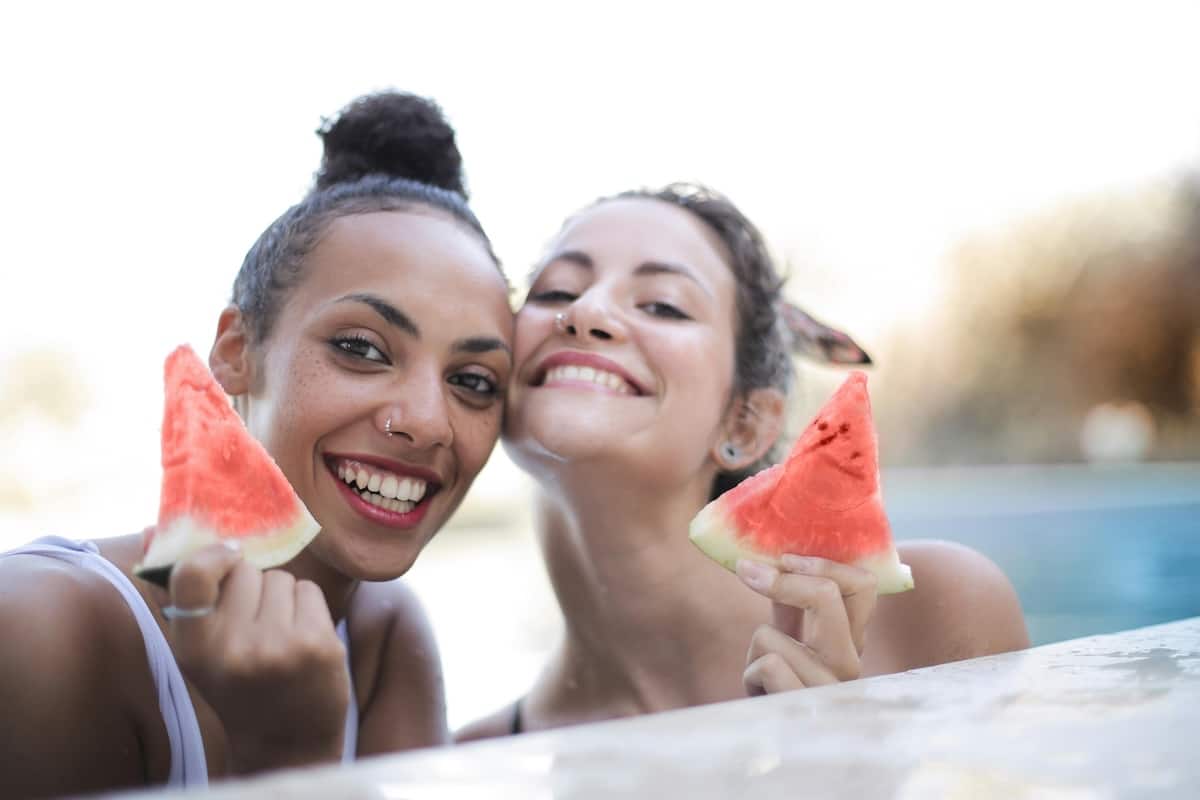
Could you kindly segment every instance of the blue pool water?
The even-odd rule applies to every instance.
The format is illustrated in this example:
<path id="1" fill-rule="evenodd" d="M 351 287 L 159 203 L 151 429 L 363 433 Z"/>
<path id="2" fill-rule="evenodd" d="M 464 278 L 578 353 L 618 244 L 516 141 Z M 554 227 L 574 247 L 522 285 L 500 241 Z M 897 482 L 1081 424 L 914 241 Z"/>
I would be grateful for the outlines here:
<path id="1" fill-rule="evenodd" d="M 885 499 L 897 538 L 943 538 L 967 544 L 992 558 L 1009 575 L 1021 600 L 1034 645 L 1100 633 L 1107 633 L 1200 615 L 1200 464 L 1174 464 L 1116 468 L 1058 467 L 1026 468 L 974 468 L 957 473 L 944 471 L 898 471 L 884 476 Z"/>

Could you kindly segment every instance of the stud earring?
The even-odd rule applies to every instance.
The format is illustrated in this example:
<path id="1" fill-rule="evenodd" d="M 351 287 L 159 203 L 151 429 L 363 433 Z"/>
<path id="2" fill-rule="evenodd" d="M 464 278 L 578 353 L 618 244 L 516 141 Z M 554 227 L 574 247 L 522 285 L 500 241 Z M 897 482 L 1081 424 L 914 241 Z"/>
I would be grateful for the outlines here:
<path id="1" fill-rule="evenodd" d="M 730 442 L 726 442 L 721 447 L 721 452 L 724 458 L 730 461 L 734 461 L 737 460 L 740 454 L 738 448 Z"/>
<path id="2" fill-rule="evenodd" d="M 390 415 L 385 422 L 384 429 L 385 433 L 388 437 L 392 437 L 394 435 L 391 429 L 391 425 L 392 419 Z"/>
<path id="3" fill-rule="evenodd" d="M 566 321 L 566 315 L 562 312 L 558 312 L 554 318 L 554 325 L 557 331 L 565 333 L 568 327 Z"/>

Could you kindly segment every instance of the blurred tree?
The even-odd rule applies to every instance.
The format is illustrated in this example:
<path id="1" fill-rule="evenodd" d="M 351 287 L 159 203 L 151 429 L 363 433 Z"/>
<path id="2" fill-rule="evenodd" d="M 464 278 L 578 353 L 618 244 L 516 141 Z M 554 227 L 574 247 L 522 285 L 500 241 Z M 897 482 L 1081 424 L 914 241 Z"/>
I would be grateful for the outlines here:
<path id="1" fill-rule="evenodd" d="M 892 441 L 889 461 L 944 463 L 1070 461 L 1083 457 L 1079 436 L 1088 412 L 1102 405 L 1152 419 L 1155 432 L 1148 457 L 1200 459 L 1200 182 L 1192 176 L 1169 184 L 1071 202 L 998 235 L 973 237 L 952 255 L 942 311 L 919 331 L 907 331 L 886 356 L 892 363 L 879 382 L 889 401 L 880 418 L 881 436 Z"/>

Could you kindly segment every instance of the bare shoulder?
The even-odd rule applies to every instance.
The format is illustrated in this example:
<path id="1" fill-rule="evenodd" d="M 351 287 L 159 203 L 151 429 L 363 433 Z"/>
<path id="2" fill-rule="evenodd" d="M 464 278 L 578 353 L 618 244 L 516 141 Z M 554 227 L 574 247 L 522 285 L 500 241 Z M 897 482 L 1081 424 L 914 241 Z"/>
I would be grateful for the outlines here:
<path id="1" fill-rule="evenodd" d="M 22 787 L 16 794 L 67 793 L 135 785 L 144 780 L 145 766 L 140 758 L 133 704 L 140 688 L 129 667 L 137 656 L 146 661 L 138 629 L 121 596 L 101 576 L 49 558 L 23 555 L 0 558 L 0 640 L 6 643 L 0 665 L 0 704 L 6 711 L 0 718 L 0 771 Z"/>
<path id="2" fill-rule="evenodd" d="M 936 540 L 901 541 L 897 545 L 901 560 L 912 568 L 915 588 L 909 592 L 881 597 L 868 630 L 867 672 L 875 675 L 1020 649 L 1030 645 L 1020 602 L 1010 581 L 996 564 L 974 549 L 952 542 Z"/>
<path id="3" fill-rule="evenodd" d="M 494 712 L 468 724 L 455 732 L 454 739 L 456 743 L 462 743 L 510 735 L 512 731 L 515 705 L 511 703 Z"/>
<path id="4" fill-rule="evenodd" d="M 446 720 L 444 688 L 440 657 L 429 619 L 416 593 L 400 580 L 361 585 L 353 603 L 349 625 L 356 691 L 360 714 L 359 756 L 448 743 L 449 738 Z"/>
<path id="5" fill-rule="evenodd" d="M 19 641 L 28 646 L 16 650 L 33 650 L 48 657 L 62 651 L 100 648 L 133 631 L 136 626 L 123 601 L 108 581 L 98 575 L 52 558 L 33 555 L 15 555 L 0 560 L 0 629 L 13 641 Z"/>

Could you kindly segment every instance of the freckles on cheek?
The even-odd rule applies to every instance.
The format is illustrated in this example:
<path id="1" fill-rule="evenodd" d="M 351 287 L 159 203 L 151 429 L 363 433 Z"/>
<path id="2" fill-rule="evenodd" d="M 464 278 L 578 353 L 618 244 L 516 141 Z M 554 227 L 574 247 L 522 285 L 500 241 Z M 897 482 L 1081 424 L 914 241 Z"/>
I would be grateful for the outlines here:
<path id="1" fill-rule="evenodd" d="M 464 467 L 473 473 L 482 468 L 498 439 L 500 430 L 501 412 L 497 411 L 488 415 L 461 421 L 455 437 L 463 444 Z"/>
<path id="2" fill-rule="evenodd" d="M 279 443 L 285 446 L 308 425 L 322 416 L 322 406 L 337 405 L 339 393 L 333 390 L 324 369 L 313 354 L 302 354 L 293 360 L 289 369 L 279 376 L 273 403 L 275 423 L 271 426 L 276 436 L 285 438 Z"/>

